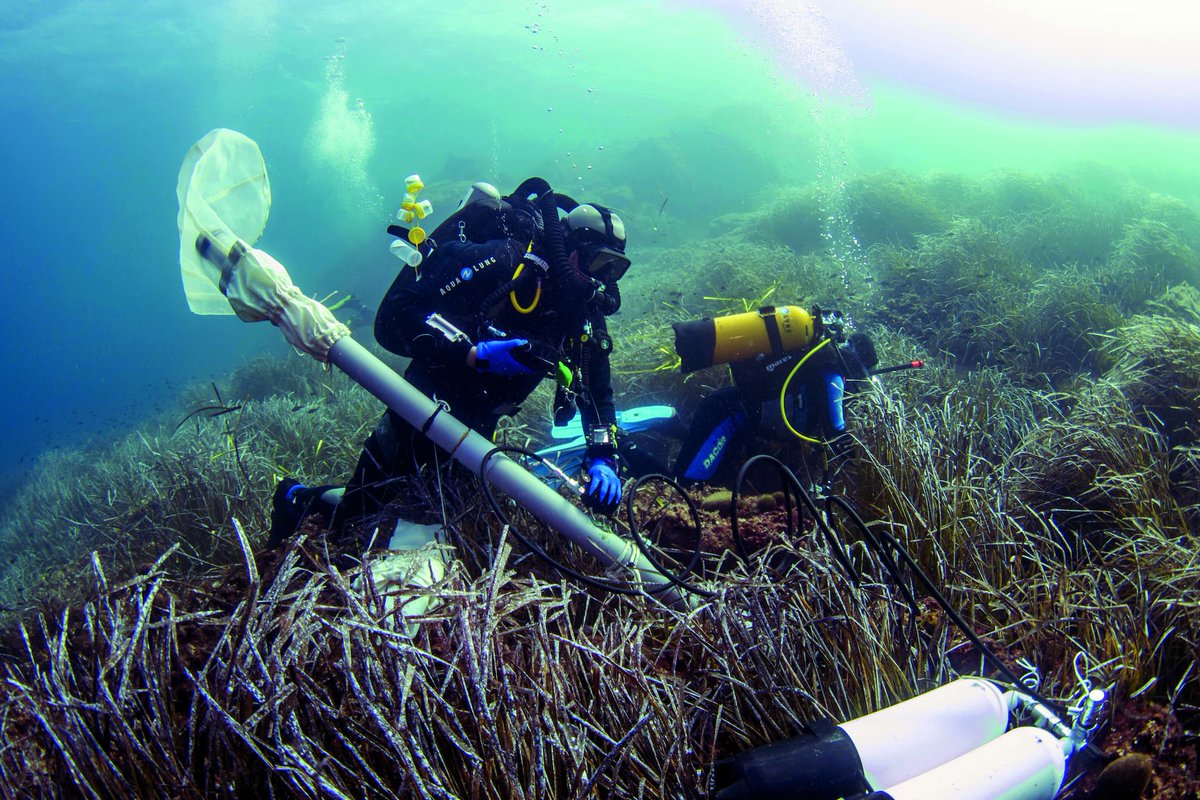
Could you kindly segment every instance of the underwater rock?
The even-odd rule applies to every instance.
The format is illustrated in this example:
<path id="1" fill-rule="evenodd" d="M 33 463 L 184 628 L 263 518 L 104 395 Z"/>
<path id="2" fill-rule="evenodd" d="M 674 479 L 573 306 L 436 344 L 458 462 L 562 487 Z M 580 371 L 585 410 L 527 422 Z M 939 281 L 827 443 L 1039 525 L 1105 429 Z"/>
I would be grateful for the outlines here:
<path id="1" fill-rule="evenodd" d="M 715 511 L 726 510 L 730 507 L 732 499 L 732 492 L 728 490 L 717 490 L 705 496 L 701 501 L 700 505 L 702 509 L 706 510 Z"/>
<path id="2" fill-rule="evenodd" d="M 1142 796 L 1150 781 L 1153 771 L 1153 761 L 1149 756 L 1139 753 L 1130 753 L 1116 759 L 1110 763 L 1101 771 L 1096 784 L 1090 795 L 1090 800 L 1137 800 Z"/>
<path id="3" fill-rule="evenodd" d="M 755 502 L 757 511 L 764 512 L 775 510 L 779 504 L 773 494 L 765 494 L 758 497 Z"/>

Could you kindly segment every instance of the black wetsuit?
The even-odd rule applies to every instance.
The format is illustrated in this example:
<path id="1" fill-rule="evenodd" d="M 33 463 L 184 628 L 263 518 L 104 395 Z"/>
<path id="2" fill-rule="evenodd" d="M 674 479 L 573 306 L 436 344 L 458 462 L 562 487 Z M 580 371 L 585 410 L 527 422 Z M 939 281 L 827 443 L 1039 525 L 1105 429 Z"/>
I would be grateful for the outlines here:
<path id="1" fill-rule="evenodd" d="M 421 267 L 419 280 L 407 269 L 396 279 L 380 306 L 375 325 L 376 338 L 387 350 L 413 359 L 404 377 L 432 398 L 445 403 L 455 417 L 483 435 L 491 437 L 501 416 L 513 414 L 560 360 L 573 369 L 579 406 L 585 428 L 608 427 L 616 422 L 608 361 L 611 345 L 603 313 L 594 298 L 581 296 L 578 285 L 563 288 L 551 272 L 518 288 L 515 296 L 497 291 L 513 280 L 517 268 L 536 271 L 539 258 L 527 256 L 528 243 L 509 238 L 480 243 L 452 240 L 438 247 Z M 434 446 L 395 413 L 388 410 L 368 440 L 335 514 L 338 526 L 378 512 L 397 495 L 396 478 L 411 475 L 433 460 Z M 532 374 L 507 377 L 484 372 L 466 364 L 471 344 L 498 338 L 524 338 L 532 344 L 531 351 L 545 358 L 549 369 Z M 435 312 L 470 337 L 470 341 L 452 342 L 425 322 Z"/>

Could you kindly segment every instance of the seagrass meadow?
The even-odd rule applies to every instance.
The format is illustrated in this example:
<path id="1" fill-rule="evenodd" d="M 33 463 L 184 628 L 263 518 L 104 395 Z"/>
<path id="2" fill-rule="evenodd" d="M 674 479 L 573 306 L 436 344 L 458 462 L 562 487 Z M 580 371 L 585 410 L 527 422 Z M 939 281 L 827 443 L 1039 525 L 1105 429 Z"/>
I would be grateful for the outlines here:
<path id="1" fill-rule="evenodd" d="M 894 580 L 850 528 L 838 529 L 863 578 L 856 586 L 821 536 L 781 531 L 747 561 L 713 556 L 705 597 L 692 612 L 670 610 L 650 599 L 591 590 L 547 567 L 491 516 L 474 478 L 446 468 L 411 489 L 407 504 L 446 519 L 456 559 L 410 637 L 405 620 L 371 587 L 372 558 L 337 549 L 314 518 L 278 552 L 262 550 L 274 481 L 286 474 L 314 483 L 344 479 L 381 407 L 346 378 L 298 359 L 256 359 L 104 448 L 44 454 L 5 511 L 0 529 L 3 679 L 0 683 L 0 797 L 699 798 L 711 795 L 714 760 L 795 734 L 807 719 L 849 719 L 986 666 L 928 597 L 914 614 Z M 874 338 L 884 365 L 924 358 L 925 368 L 880 377 L 853 399 L 846 416 L 856 446 L 834 477 L 834 487 L 874 529 L 894 536 L 1005 663 L 1036 668 L 1048 696 L 1071 697 L 1082 675 L 1113 691 L 1100 744 L 1113 756 L 1141 754 L 1144 768 L 1123 784 L 1087 776 L 1066 797 L 1196 798 L 1200 716 L 1200 556 L 1200 214 L 1193 205 L 1110 173 L 1081 167 L 1053 174 L 886 171 L 854 177 L 835 199 L 818 183 L 769 192 L 752 211 L 717 218 L 709 230 L 647 250 L 623 285 L 627 305 L 612 322 L 618 405 L 670 402 L 684 413 L 727 378 L 716 369 L 683 377 L 672 366 L 671 322 L 776 303 L 841 309 Z M 540 394 L 502 435 L 517 446 L 541 442 L 547 397 Z M 630 198 L 625 212 L 633 228 L 664 216 L 660 200 Z M 816 221 L 833 215 L 848 227 L 838 249 Z M 771 450 L 797 465 L 814 459 L 791 445 Z M 767 527 L 777 518 L 750 504 L 741 513 Z M 555 537 L 526 520 L 527 531 L 553 550 Z M 706 525 L 722 526 L 729 509 L 706 508 Z M 560 553 L 582 572 L 597 570 L 578 554 Z"/>

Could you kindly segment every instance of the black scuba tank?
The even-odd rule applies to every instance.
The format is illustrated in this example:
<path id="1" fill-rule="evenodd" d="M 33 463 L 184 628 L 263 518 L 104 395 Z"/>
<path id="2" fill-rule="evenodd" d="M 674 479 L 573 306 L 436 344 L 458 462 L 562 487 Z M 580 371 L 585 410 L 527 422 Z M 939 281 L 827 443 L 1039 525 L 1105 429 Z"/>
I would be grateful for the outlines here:
<path id="1" fill-rule="evenodd" d="M 535 204 L 517 193 L 503 198 L 490 184 L 476 183 L 468 193 L 460 207 L 435 227 L 418 248 L 423 256 L 428 257 L 442 244 L 457 239 L 464 242 L 481 243 L 498 239 L 534 240 L 541 234 L 541 215 Z M 407 229 L 391 224 L 387 229 L 390 234 L 402 238 L 407 237 Z"/>

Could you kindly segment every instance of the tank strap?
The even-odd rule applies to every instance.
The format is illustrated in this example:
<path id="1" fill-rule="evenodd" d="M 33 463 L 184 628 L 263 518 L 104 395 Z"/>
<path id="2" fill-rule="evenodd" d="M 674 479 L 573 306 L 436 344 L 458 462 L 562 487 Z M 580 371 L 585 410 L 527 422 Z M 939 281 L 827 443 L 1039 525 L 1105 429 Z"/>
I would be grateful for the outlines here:
<path id="1" fill-rule="evenodd" d="M 770 308 L 771 312 L 769 316 L 763 317 L 766 332 L 771 348 L 773 354 L 781 353 L 784 350 L 781 333 L 779 328 L 777 316 L 774 312 L 774 308 Z"/>

